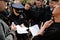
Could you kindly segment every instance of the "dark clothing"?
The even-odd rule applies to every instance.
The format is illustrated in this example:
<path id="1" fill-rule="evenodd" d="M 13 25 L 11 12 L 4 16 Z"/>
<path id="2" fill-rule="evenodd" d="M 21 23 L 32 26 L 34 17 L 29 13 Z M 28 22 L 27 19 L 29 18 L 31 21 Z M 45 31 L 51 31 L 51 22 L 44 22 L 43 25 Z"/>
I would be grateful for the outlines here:
<path id="1" fill-rule="evenodd" d="M 43 36 L 39 35 L 34 37 L 32 40 L 60 40 L 60 23 L 56 23 L 56 22 L 52 24 L 49 28 L 45 30 L 45 32 Z"/>
<path id="2" fill-rule="evenodd" d="M 10 21 L 8 17 L 6 17 L 10 14 L 9 13 L 7 10 L 3 10 L 5 11 L 0 12 L 0 19 L 2 19 L 6 24 L 10 25 Z"/>
<path id="3" fill-rule="evenodd" d="M 23 7 L 25 7 L 21 4 L 12 4 L 12 7 L 17 11 L 15 12 L 19 14 L 20 15 L 16 16 L 13 11 L 10 17 L 11 21 L 15 23 L 17 25 L 19 25 L 25 22 L 25 16 L 23 12 Z"/>
<path id="4" fill-rule="evenodd" d="M 26 16 L 24 12 L 20 12 L 22 11 L 19 9 L 15 9 L 17 14 L 18 13 L 20 14 L 17 16 L 13 14 L 15 13 L 12 13 L 11 17 L 10 15 L 12 22 L 13 22 L 17 25 L 21 25 L 22 23 L 26 26 L 27 21 L 26 20 Z M 28 38 L 27 34 L 19 34 L 16 32 L 15 31 L 17 38 L 17 40 L 29 40 L 26 38 Z"/>
<path id="5" fill-rule="evenodd" d="M 11 14 L 10 18 L 12 21 L 13 22 L 17 25 L 19 25 L 25 22 L 26 20 L 24 13 L 19 13 L 19 15 L 17 16 L 12 13 L 12 16 Z"/>
<path id="6" fill-rule="evenodd" d="M 32 11 L 31 10 L 27 10 L 23 9 L 25 10 L 23 11 L 27 18 L 27 20 L 32 19 Z"/>
<path id="7" fill-rule="evenodd" d="M 17 14 L 18 14 L 20 15 L 16 16 L 13 11 L 12 14 L 10 17 L 11 21 L 15 23 L 17 25 L 19 25 L 25 22 L 25 16 L 23 12 L 24 6 L 22 4 L 18 4 L 14 3 L 13 5 L 12 3 L 12 6 L 15 10 Z"/>
<path id="8" fill-rule="evenodd" d="M 19 24 L 20 20 L 19 22 L 19 16 L 14 16 L 16 15 L 12 14 L 10 16 L 11 24 L 13 21 L 16 25 Z"/>
<path id="9" fill-rule="evenodd" d="M 44 22 L 44 18 L 45 12 L 45 8 L 41 7 L 40 8 L 34 7 L 32 11 L 34 12 L 33 15 L 33 20 L 32 18 L 33 22 L 33 26 L 34 24 L 38 24 L 40 27 L 41 22 Z"/>
<path id="10" fill-rule="evenodd" d="M 28 27 L 29 25 L 29 20 L 32 19 L 33 19 L 33 12 L 31 10 L 27 10 L 23 9 L 25 10 L 23 11 L 25 15 L 26 19 L 27 20 L 25 24 L 27 24 Z"/>
<path id="11" fill-rule="evenodd" d="M 43 21 L 44 16 L 45 12 L 45 9 L 41 7 L 39 8 L 36 7 L 34 11 L 34 15 L 33 13 L 34 19 L 36 21 Z"/>
<path id="12" fill-rule="evenodd" d="M 28 36 L 26 32 L 26 34 L 18 34 L 16 31 L 17 40 L 28 40 Z"/>
<path id="13" fill-rule="evenodd" d="M 46 9 L 45 13 L 44 20 L 47 21 L 51 19 L 52 15 L 53 8 L 50 8 L 50 6 L 46 6 L 48 7 L 45 7 L 45 11 Z"/>

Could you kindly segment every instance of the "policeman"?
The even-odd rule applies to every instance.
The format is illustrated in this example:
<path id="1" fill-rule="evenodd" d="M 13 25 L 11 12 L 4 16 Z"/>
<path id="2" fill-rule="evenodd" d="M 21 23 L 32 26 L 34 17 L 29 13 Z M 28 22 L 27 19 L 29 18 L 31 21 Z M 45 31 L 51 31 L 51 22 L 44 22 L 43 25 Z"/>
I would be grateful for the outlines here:
<path id="1" fill-rule="evenodd" d="M 16 26 L 17 24 L 20 25 L 21 23 L 21 21 L 23 17 L 23 12 L 24 6 L 21 4 L 14 3 L 13 5 L 12 3 L 13 11 L 13 12 L 10 19 L 14 22 L 15 22 Z"/>
<path id="2" fill-rule="evenodd" d="M 24 17 L 26 17 L 24 13 L 23 12 L 24 6 L 21 4 L 14 3 L 16 4 L 12 4 L 13 10 L 13 12 L 11 16 L 12 22 L 13 22 L 17 25 L 26 24 L 25 21 L 26 23 L 26 18 Z M 28 39 L 27 33 L 21 34 L 17 33 L 17 30 L 16 32 L 17 40 L 28 40 L 27 37 Z"/>

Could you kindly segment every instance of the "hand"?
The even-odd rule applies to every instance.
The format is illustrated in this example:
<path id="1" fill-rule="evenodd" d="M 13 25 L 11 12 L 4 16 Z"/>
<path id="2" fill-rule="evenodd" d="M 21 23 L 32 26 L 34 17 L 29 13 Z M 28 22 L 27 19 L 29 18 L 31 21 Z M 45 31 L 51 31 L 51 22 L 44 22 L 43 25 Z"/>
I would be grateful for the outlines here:
<path id="1" fill-rule="evenodd" d="M 54 22 L 51 20 L 47 21 L 46 21 L 43 26 L 42 26 L 38 32 L 38 35 L 43 35 L 45 29 L 49 27 L 50 27 L 50 25 Z"/>
<path id="2" fill-rule="evenodd" d="M 46 21 L 43 26 L 45 28 L 47 28 L 54 22 L 51 20 L 47 21 Z"/>
<path id="3" fill-rule="evenodd" d="M 19 14 L 17 13 L 14 14 L 17 16 L 19 16 Z"/>
<path id="4" fill-rule="evenodd" d="M 12 30 L 16 31 L 17 27 L 16 29 L 16 25 L 11 25 L 11 30 Z"/>

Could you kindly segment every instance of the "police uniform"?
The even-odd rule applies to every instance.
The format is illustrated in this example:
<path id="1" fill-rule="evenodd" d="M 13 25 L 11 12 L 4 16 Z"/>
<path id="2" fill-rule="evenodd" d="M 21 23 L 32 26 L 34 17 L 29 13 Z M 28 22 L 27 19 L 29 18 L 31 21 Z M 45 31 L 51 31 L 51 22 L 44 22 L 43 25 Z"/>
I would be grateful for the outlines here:
<path id="1" fill-rule="evenodd" d="M 12 16 L 12 21 L 17 25 L 19 25 L 24 24 L 26 19 L 24 13 L 23 12 L 24 6 L 21 4 L 12 4 L 12 7 L 17 11 L 15 12 L 20 14 L 17 16 L 16 17 L 13 13 Z M 17 40 L 28 40 L 28 38 L 27 33 L 23 34 L 18 34 L 16 30 L 16 32 Z"/>

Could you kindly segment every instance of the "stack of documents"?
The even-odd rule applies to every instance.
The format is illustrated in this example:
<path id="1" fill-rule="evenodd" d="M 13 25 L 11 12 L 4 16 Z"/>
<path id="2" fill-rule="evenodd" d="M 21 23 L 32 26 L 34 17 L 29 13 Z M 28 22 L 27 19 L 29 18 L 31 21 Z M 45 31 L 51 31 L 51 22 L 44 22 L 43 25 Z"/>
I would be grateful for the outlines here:
<path id="1" fill-rule="evenodd" d="M 15 26 L 17 27 L 17 33 L 19 34 L 23 34 L 28 33 L 27 29 L 29 28 L 25 27 L 22 27 L 19 25 Z"/>

